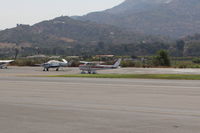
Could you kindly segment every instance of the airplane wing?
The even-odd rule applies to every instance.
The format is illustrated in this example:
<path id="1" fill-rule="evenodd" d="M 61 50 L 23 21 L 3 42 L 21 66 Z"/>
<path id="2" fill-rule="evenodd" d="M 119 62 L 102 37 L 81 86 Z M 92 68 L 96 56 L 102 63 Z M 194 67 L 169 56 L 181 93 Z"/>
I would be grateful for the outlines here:
<path id="1" fill-rule="evenodd" d="M 0 60 L 0 69 L 7 68 L 7 65 L 15 60 Z"/>
<path id="2" fill-rule="evenodd" d="M 80 61 L 80 63 L 87 64 L 87 63 L 91 63 L 92 62 Z"/>
<path id="3" fill-rule="evenodd" d="M 100 61 L 102 62 L 97 61 L 89 62 L 84 61 L 80 61 L 80 63 L 87 64 L 101 64 L 106 62 L 104 62 Z"/>
<path id="4" fill-rule="evenodd" d="M 14 61 L 15 60 L 0 60 L 0 63 L 10 63 Z"/>

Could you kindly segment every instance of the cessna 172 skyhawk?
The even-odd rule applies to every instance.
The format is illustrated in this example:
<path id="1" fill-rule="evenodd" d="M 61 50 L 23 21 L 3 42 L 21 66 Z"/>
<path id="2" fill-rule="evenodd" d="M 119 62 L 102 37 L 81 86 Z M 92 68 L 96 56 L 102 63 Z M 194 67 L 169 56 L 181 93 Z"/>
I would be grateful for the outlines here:
<path id="1" fill-rule="evenodd" d="M 7 68 L 8 64 L 14 61 L 15 60 L 0 60 L 0 69 L 2 69 Z"/>
<path id="2" fill-rule="evenodd" d="M 115 69 L 119 68 L 120 62 L 121 64 L 121 59 L 118 59 L 116 63 L 113 65 L 103 65 L 91 62 L 86 62 L 82 61 L 81 63 L 85 63 L 84 64 L 79 66 L 79 69 L 82 71 L 81 74 L 86 74 L 86 72 L 89 74 L 96 74 L 96 71 L 99 70 L 111 69 Z"/>
<path id="3" fill-rule="evenodd" d="M 56 71 L 59 71 L 59 68 L 62 67 L 67 67 L 68 65 L 68 61 L 67 61 L 64 59 L 62 59 L 63 62 L 55 60 L 51 60 L 46 63 L 42 64 L 41 66 L 44 68 L 43 71 L 49 71 L 50 68 L 56 68 Z"/>

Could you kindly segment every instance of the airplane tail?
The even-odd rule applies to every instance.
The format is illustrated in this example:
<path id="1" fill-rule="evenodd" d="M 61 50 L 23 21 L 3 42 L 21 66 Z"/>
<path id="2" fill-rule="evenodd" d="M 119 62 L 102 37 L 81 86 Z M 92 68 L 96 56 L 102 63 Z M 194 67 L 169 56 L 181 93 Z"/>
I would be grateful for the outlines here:
<path id="1" fill-rule="evenodd" d="M 67 64 L 69 62 L 64 59 L 62 59 L 63 62 Z"/>
<path id="2" fill-rule="evenodd" d="M 113 65 L 114 68 L 118 68 L 119 67 L 121 63 L 121 59 L 116 60 L 118 61 Z"/>

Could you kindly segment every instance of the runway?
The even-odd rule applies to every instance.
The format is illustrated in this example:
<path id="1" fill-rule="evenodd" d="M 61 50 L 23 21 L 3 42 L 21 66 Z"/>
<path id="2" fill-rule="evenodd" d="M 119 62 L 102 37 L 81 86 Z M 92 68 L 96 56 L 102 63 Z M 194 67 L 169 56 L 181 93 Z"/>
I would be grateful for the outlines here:
<path id="1" fill-rule="evenodd" d="M 41 71 L 44 69 L 41 67 L 23 67 L 9 66 L 8 69 L 0 69 L 0 77 L 4 77 L 23 76 L 29 76 L 48 75 L 55 75 L 74 74 L 80 74 L 81 70 L 80 72 L 79 68 L 68 67 L 64 68 L 60 68 L 60 71 L 55 71 L 55 69 L 50 69 L 50 71 L 49 72 L 45 72 Z M 167 68 L 122 68 L 118 69 L 112 69 L 108 70 L 96 71 L 100 74 L 199 74 L 200 76 L 200 69 L 185 69 Z"/>
<path id="2" fill-rule="evenodd" d="M 49 78 L 22 76 L 24 74 L 37 74 L 41 73 L 38 68 L 36 69 L 31 68 L 21 69 L 10 68 L 10 69 L 1 71 L 0 76 L 0 132 L 3 133 L 199 133 L 200 129 L 200 108 L 199 104 L 200 98 L 200 81 L 180 80 L 153 80 L 131 79 L 98 79 L 76 78 Z M 49 73 L 57 73 L 53 71 Z M 58 72 L 59 74 L 64 72 Z"/>

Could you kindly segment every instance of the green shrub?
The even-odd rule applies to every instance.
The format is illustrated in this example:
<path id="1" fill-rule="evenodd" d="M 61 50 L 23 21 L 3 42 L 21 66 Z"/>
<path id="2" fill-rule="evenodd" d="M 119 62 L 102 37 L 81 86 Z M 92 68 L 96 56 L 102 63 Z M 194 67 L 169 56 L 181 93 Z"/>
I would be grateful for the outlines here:
<path id="1" fill-rule="evenodd" d="M 200 64 L 200 58 L 196 58 L 192 60 L 193 63 Z"/>
<path id="2" fill-rule="evenodd" d="M 200 65 L 198 64 L 194 64 L 190 62 L 182 62 L 176 65 L 177 68 L 200 68 Z"/>
<path id="3" fill-rule="evenodd" d="M 136 63 L 132 61 L 122 61 L 121 63 L 121 67 L 136 67 Z"/>
<path id="4" fill-rule="evenodd" d="M 42 64 L 48 61 L 48 59 L 38 59 L 34 58 L 36 59 L 30 59 L 23 58 L 19 59 L 15 60 L 16 61 L 12 63 L 12 65 L 21 66 L 35 66 L 41 64 Z"/>
<path id="5" fill-rule="evenodd" d="M 171 66 L 170 58 L 168 52 L 164 50 L 161 50 L 157 52 L 157 56 L 154 57 L 153 61 L 153 65 L 158 66 Z"/>

